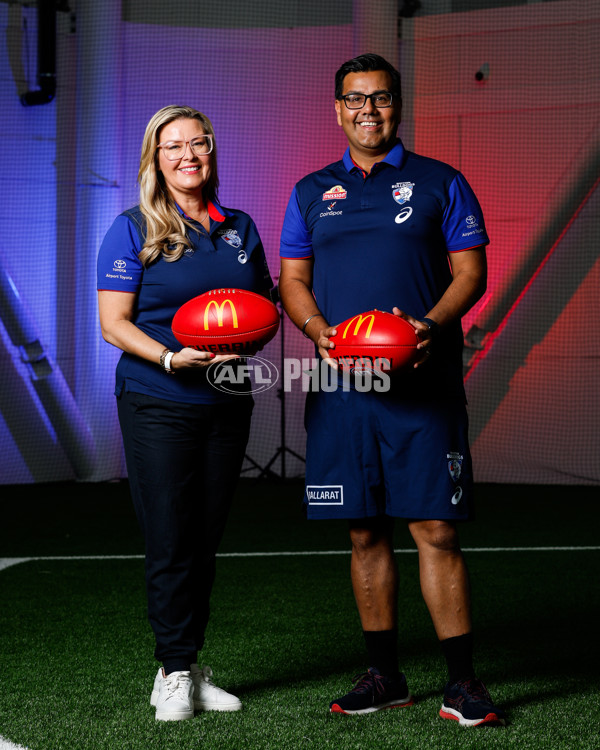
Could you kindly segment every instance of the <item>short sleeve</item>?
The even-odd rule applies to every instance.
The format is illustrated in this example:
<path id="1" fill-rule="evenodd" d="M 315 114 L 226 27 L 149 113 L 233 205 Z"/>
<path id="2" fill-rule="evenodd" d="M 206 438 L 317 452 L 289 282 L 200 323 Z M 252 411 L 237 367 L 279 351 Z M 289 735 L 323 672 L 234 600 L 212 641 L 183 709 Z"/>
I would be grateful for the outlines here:
<path id="1" fill-rule="evenodd" d="M 100 248 L 97 261 L 97 289 L 102 290 L 128 292 L 137 292 L 139 288 L 143 271 L 143 267 L 139 259 L 139 254 L 142 248 L 139 235 L 131 220 L 125 215 L 121 213 L 115 220 L 105 236 Z"/>
<path id="2" fill-rule="evenodd" d="M 270 290 L 273 286 L 273 281 L 269 269 L 263 244 L 255 224 L 251 219 L 251 231 L 253 243 L 253 247 L 251 255 L 251 259 L 255 266 L 262 275 L 263 286 L 266 290 Z"/>
<path id="3" fill-rule="evenodd" d="M 447 248 L 449 252 L 459 251 L 489 243 L 482 211 L 478 201 L 473 191 L 462 174 L 458 173 L 448 188 L 448 204 L 443 218 L 442 229 L 446 242 Z"/>
<path id="4" fill-rule="evenodd" d="M 312 241 L 310 233 L 301 212 L 298 200 L 298 196 L 296 188 L 294 188 L 287 206 L 282 229 L 280 247 L 280 257 L 284 258 L 297 259 L 311 258 L 313 254 Z"/>

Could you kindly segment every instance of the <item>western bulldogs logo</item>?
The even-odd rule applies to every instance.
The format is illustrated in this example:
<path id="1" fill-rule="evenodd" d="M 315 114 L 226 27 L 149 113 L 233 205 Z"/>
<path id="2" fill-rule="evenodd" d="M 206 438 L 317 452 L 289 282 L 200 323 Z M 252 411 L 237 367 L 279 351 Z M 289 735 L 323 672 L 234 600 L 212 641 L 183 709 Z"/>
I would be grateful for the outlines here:
<path id="1" fill-rule="evenodd" d="M 231 229 L 218 232 L 223 240 L 232 247 L 237 249 L 242 247 L 242 241 L 238 234 L 237 230 Z"/>
<path id="2" fill-rule="evenodd" d="M 406 182 L 398 183 L 392 186 L 392 194 L 394 199 L 398 204 L 402 205 L 407 202 L 411 199 L 413 193 L 414 183 Z"/>
<path id="3" fill-rule="evenodd" d="M 457 482 L 460 478 L 462 473 L 463 456 L 459 453 L 455 452 L 451 452 L 447 454 L 448 464 L 448 469 L 451 477 L 453 481 Z"/>

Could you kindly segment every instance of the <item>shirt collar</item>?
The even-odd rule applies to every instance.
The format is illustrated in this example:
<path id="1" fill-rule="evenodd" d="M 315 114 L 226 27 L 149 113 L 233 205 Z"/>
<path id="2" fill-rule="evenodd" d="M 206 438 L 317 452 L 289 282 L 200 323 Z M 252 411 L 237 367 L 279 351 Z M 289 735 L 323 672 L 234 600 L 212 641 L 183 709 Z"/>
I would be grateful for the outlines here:
<path id="1" fill-rule="evenodd" d="M 386 163 L 397 168 L 401 168 L 406 158 L 406 151 L 400 139 L 398 139 L 395 146 L 391 150 L 378 164 Z M 343 156 L 343 163 L 348 172 L 352 172 L 353 170 L 360 169 L 353 161 L 350 155 L 350 148 L 348 147 Z"/>
<path id="2" fill-rule="evenodd" d="M 207 207 L 210 219 L 217 222 L 223 222 L 227 216 L 231 216 L 231 213 L 222 207 L 215 201 L 208 201 Z M 177 209 L 181 215 L 190 220 L 193 220 L 186 215 L 181 206 L 175 202 Z"/>

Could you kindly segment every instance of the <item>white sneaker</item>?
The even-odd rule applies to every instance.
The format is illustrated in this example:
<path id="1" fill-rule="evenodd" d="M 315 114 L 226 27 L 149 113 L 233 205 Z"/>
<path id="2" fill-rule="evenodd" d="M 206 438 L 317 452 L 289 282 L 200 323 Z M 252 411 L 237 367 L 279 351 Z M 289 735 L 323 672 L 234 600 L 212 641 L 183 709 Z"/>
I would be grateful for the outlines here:
<path id="1" fill-rule="evenodd" d="M 193 697 L 194 706 L 197 710 L 210 711 L 237 711 L 241 709 L 242 705 L 239 699 L 235 696 L 215 686 L 211 679 L 213 675 L 212 669 L 207 665 L 201 670 L 197 664 L 192 664 L 190 670 L 194 688 Z"/>
<path id="2" fill-rule="evenodd" d="M 156 707 L 156 719 L 164 721 L 189 719 L 194 717 L 194 685 L 189 671 L 177 671 L 165 676 L 162 668 L 159 669 L 155 679 L 150 701 L 152 705 Z"/>

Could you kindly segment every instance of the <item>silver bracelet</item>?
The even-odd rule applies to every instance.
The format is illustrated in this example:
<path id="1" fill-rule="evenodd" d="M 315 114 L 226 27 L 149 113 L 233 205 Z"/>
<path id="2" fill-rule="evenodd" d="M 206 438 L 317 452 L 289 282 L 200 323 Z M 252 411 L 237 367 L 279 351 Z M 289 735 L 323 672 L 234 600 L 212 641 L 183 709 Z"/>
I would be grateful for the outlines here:
<path id="1" fill-rule="evenodd" d="M 313 318 L 318 316 L 323 317 L 325 317 L 320 313 L 315 313 L 307 318 L 303 325 L 301 329 L 302 333 L 305 337 L 310 338 L 306 333 L 305 330 L 307 325 Z"/>

